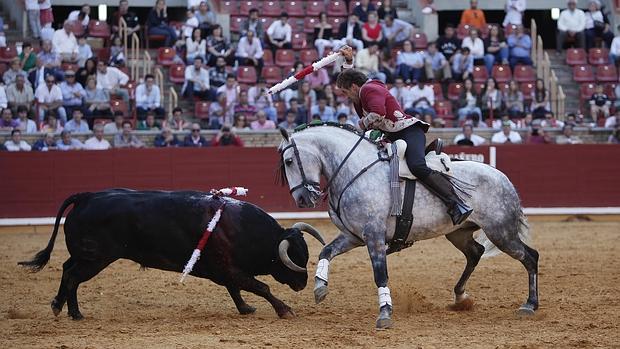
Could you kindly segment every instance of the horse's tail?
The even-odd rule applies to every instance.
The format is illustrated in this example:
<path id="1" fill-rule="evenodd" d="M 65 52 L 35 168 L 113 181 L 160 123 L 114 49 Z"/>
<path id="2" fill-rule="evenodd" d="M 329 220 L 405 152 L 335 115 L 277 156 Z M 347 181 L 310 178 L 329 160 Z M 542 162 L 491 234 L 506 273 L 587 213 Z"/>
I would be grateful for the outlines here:
<path id="1" fill-rule="evenodd" d="M 529 224 L 525 215 L 521 207 L 519 211 L 519 216 L 517 224 L 517 228 L 519 239 L 524 243 L 528 243 L 530 240 L 530 229 Z M 485 251 L 482 257 L 484 258 L 493 257 L 501 253 L 501 250 L 490 241 L 483 231 L 475 240 L 484 247 Z"/>

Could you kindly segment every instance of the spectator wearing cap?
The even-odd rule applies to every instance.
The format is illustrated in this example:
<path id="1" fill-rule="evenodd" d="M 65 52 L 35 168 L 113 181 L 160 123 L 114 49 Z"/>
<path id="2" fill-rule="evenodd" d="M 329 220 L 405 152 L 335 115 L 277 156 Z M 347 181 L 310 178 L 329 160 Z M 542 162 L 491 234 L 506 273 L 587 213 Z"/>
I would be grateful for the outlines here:
<path id="1" fill-rule="evenodd" d="M 35 98 L 37 102 L 39 111 L 39 118 L 41 122 L 43 120 L 47 112 L 54 110 L 61 119 L 63 124 L 67 122 L 67 115 L 63 105 L 63 95 L 59 86 L 55 84 L 55 79 L 53 75 L 48 75 L 45 79 L 45 84 L 38 86 L 35 93 Z"/>
<path id="2" fill-rule="evenodd" d="M 506 27 L 510 25 L 522 25 L 522 20 L 523 14 L 526 8 L 526 0 L 506 0 L 505 9 L 506 14 L 502 26 Z"/>
<path id="3" fill-rule="evenodd" d="M 69 20 L 65 20 L 63 24 L 63 28 L 56 30 L 53 36 L 52 43 L 53 51 L 57 53 L 62 61 L 73 62 L 77 61 L 78 51 L 78 45 L 77 40 L 75 36 L 71 30 L 71 23 Z"/>
<path id="4" fill-rule="evenodd" d="M 182 89 L 182 95 L 187 98 L 192 98 L 195 96 L 206 100 L 210 94 L 210 86 L 209 73 L 203 66 L 203 59 L 200 57 L 195 57 L 193 64 L 185 68 L 185 82 Z"/>
<path id="5" fill-rule="evenodd" d="M 136 137 L 133 133 L 133 128 L 131 122 L 127 121 L 123 121 L 122 126 L 122 131 L 116 134 L 114 138 L 114 148 L 144 148 L 144 143 Z"/>
<path id="6" fill-rule="evenodd" d="M 556 144 L 582 144 L 583 142 L 580 138 L 580 137 L 573 134 L 573 126 L 568 124 L 563 126 L 562 130 L 562 134 L 556 137 Z"/>
<path id="7" fill-rule="evenodd" d="M 258 75 L 260 76 L 264 63 L 263 58 L 263 51 L 262 46 L 260 41 L 252 30 L 249 30 L 246 36 L 242 37 L 238 42 L 236 54 L 236 58 L 240 65 L 250 65 L 255 67 Z"/>
<path id="8" fill-rule="evenodd" d="M 517 64 L 528 65 L 532 65 L 533 63 L 531 57 L 531 50 L 532 44 L 530 36 L 525 34 L 523 26 L 516 26 L 516 30 L 508 37 L 507 42 L 509 49 L 510 49 L 509 60 L 510 65 L 513 70 Z"/>
<path id="9" fill-rule="evenodd" d="M 179 142 L 176 136 L 172 132 L 169 128 L 163 128 L 161 133 L 155 137 L 154 142 L 154 146 L 157 147 L 177 147 L 179 146 Z"/>
<path id="10" fill-rule="evenodd" d="M 136 89 L 136 106 L 138 118 L 143 119 L 145 118 L 148 112 L 152 112 L 163 119 L 165 111 L 161 106 L 161 99 L 160 88 L 155 83 L 155 79 L 153 75 L 147 74 L 144 79 L 144 83 L 139 84 Z"/>
<path id="11" fill-rule="evenodd" d="M 76 133 L 85 133 L 90 131 L 89 127 L 87 122 L 83 120 L 83 114 L 82 109 L 76 108 L 72 110 L 72 119 L 67 122 L 64 127 L 65 131 Z"/>
<path id="12" fill-rule="evenodd" d="M 179 106 L 173 109 L 172 117 L 164 121 L 162 127 L 165 128 L 169 128 L 175 131 L 182 131 L 191 128 L 191 123 L 187 122 L 183 117 L 183 111 Z"/>
<path id="13" fill-rule="evenodd" d="M 155 6 L 151 9 L 149 13 L 146 21 L 148 28 L 148 35 L 163 35 L 165 38 L 164 47 L 170 47 L 177 42 L 177 35 L 175 29 L 169 25 L 167 12 L 167 8 L 165 0 L 157 0 Z"/>
<path id="14" fill-rule="evenodd" d="M 105 134 L 116 134 L 120 133 L 123 127 L 124 116 L 123 116 L 122 112 L 116 112 L 114 116 L 114 121 L 105 124 L 103 130 Z"/>
<path id="15" fill-rule="evenodd" d="M 581 48 L 585 48 L 585 32 L 586 18 L 585 14 L 582 10 L 577 8 L 577 0 L 568 0 L 567 3 L 568 8 L 562 11 L 557 22 L 556 50 L 559 55 L 563 47 L 568 38 L 574 39 L 576 45 Z"/>
<path id="16" fill-rule="evenodd" d="M 11 132 L 11 139 L 6 141 L 4 145 L 8 151 L 12 152 L 21 151 L 31 151 L 31 146 L 25 141 L 21 139 L 21 131 L 18 129 L 13 129 Z"/>
<path id="17" fill-rule="evenodd" d="M 15 82 L 17 76 L 22 76 L 26 78 L 27 74 L 21 67 L 19 58 L 16 57 L 11 60 L 8 71 L 7 69 L 2 76 L 4 84 L 7 86 Z"/>
<path id="18" fill-rule="evenodd" d="M 19 120 L 13 118 L 13 114 L 10 108 L 4 108 L 2 111 L 1 115 L 0 124 L 0 131 L 10 131 L 20 126 L 20 124 Z"/>
<path id="19" fill-rule="evenodd" d="M 492 136 L 491 143 L 498 144 L 517 144 L 522 143 L 522 139 L 519 133 L 512 131 L 511 124 L 509 121 L 504 121 L 502 124 L 502 130 L 496 133 Z"/>
<path id="20" fill-rule="evenodd" d="M 407 40 L 411 37 L 414 32 L 414 27 L 409 23 L 405 21 L 395 18 L 391 14 L 387 14 L 385 17 L 385 21 L 382 27 L 383 35 L 386 39 L 388 48 L 392 48 L 396 46 L 400 46 Z"/>
<path id="21" fill-rule="evenodd" d="M 84 149 L 89 150 L 106 150 L 111 148 L 111 144 L 103 137 L 104 133 L 104 126 L 101 124 L 96 124 L 93 128 L 94 135 L 90 138 L 85 141 L 84 145 Z"/>
<path id="22" fill-rule="evenodd" d="M 472 27 L 480 29 L 486 26 L 487 24 L 484 12 L 478 8 L 478 0 L 471 0 L 469 9 L 464 10 L 461 16 L 460 23 L 462 25 L 468 25 Z"/>
<path id="23" fill-rule="evenodd" d="M 76 77 L 75 72 L 71 70 L 67 70 L 65 73 L 65 81 L 61 82 L 59 87 L 62 93 L 63 99 L 63 107 L 65 108 L 67 115 L 73 115 L 73 109 L 81 109 L 83 106 L 83 100 L 85 96 L 85 91 L 81 84 L 76 81 Z"/>
<path id="24" fill-rule="evenodd" d="M 230 146 L 243 147 L 244 144 L 240 137 L 235 134 L 228 125 L 224 125 L 220 130 L 214 137 L 211 142 L 211 146 Z"/>
<path id="25" fill-rule="evenodd" d="M 275 129 L 276 127 L 275 123 L 272 121 L 267 119 L 266 113 L 262 112 L 264 111 L 260 111 L 256 113 L 257 120 L 251 122 L 250 126 L 252 130 L 264 130 Z"/>
<path id="26" fill-rule="evenodd" d="M 84 28 L 87 28 L 89 24 L 90 19 L 89 14 L 90 16 L 90 6 L 87 4 L 85 4 L 81 6 L 80 10 L 75 10 L 69 13 L 69 15 L 67 19 L 69 21 L 77 21 L 81 23 Z"/>
<path id="27" fill-rule="evenodd" d="M 111 95 L 120 96 L 127 104 L 129 101 L 128 89 L 121 87 L 129 82 L 129 76 L 116 67 L 109 67 L 102 61 L 97 62 L 97 73 L 96 77 L 97 81 L 97 88 L 99 88 Z"/>
<path id="28" fill-rule="evenodd" d="M 264 32 L 261 20 L 259 18 L 259 10 L 255 8 L 251 8 L 249 11 L 249 15 L 247 19 L 242 23 L 241 30 L 241 35 L 246 35 L 248 31 L 254 31 L 257 38 L 262 39 L 264 36 Z"/>
<path id="29" fill-rule="evenodd" d="M 182 146 L 185 147 L 205 147 L 209 146 L 209 144 L 204 137 L 200 134 L 201 130 L 199 123 L 192 123 L 191 130 L 190 134 L 185 137 Z"/>
<path id="30" fill-rule="evenodd" d="M 267 30 L 267 34 L 268 42 L 275 56 L 275 51 L 280 48 L 285 49 L 292 49 L 292 28 L 288 22 L 288 13 L 282 12 L 280 16 L 279 20 L 275 21 L 271 24 Z"/>
<path id="31" fill-rule="evenodd" d="M 15 82 L 11 84 L 6 88 L 6 92 L 8 107 L 16 111 L 19 106 L 23 106 L 29 111 L 34 100 L 34 96 L 32 88 L 29 84 L 26 83 L 26 78 L 22 75 L 18 75 L 15 80 Z"/>
<path id="32" fill-rule="evenodd" d="M 480 136 L 473 133 L 473 125 L 467 123 L 463 125 L 461 134 L 456 135 L 453 141 L 454 144 L 464 146 L 462 145 L 469 146 L 478 146 L 483 145 L 487 143 L 486 139 Z"/>
<path id="33" fill-rule="evenodd" d="M 29 134 L 37 132 L 37 127 L 36 123 L 32 120 L 28 118 L 28 109 L 23 105 L 19 105 L 17 108 L 17 112 L 19 124 L 18 128 L 24 133 Z"/>
<path id="34" fill-rule="evenodd" d="M 454 57 L 452 65 L 452 76 L 456 79 L 462 81 L 467 80 L 473 72 L 474 63 L 474 59 L 470 52 L 470 49 L 467 47 L 463 47 L 460 52 L 456 53 L 453 57 Z"/>
<path id="35" fill-rule="evenodd" d="M 350 14 L 347 21 L 340 24 L 338 32 L 335 39 L 332 42 L 333 49 L 336 50 L 345 45 L 355 48 L 357 52 L 361 51 L 364 47 L 364 43 L 362 40 L 362 32 L 361 27 L 359 23 L 359 18 L 354 14 Z"/>
<path id="36" fill-rule="evenodd" d="M 370 3 L 369 0 L 361 0 L 359 4 L 353 10 L 353 14 L 354 14 L 358 17 L 361 22 L 367 22 L 368 20 L 368 16 L 369 12 L 374 11 L 376 11 L 375 5 Z"/>
<path id="37" fill-rule="evenodd" d="M 455 34 L 455 27 L 451 24 L 447 24 L 444 30 L 444 35 L 439 37 L 436 43 L 438 50 L 441 53 L 451 62 L 453 61 L 452 58 L 461 48 L 461 41 Z"/>
<path id="38" fill-rule="evenodd" d="M 72 137 L 71 132 L 65 129 L 60 133 L 60 138 L 57 142 L 57 149 L 62 151 L 75 150 L 80 150 L 84 148 L 84 144 L 79 140 Z"/>
<path id="39" fill-rule="evenodd" d="M 43 137 L 38 140 L 33 144 L 32 149 L 34 151 L 50 151 L 57 150 L 56 140 L 55 139 L 55 135 L 52 133 L 46 133 Z"/>

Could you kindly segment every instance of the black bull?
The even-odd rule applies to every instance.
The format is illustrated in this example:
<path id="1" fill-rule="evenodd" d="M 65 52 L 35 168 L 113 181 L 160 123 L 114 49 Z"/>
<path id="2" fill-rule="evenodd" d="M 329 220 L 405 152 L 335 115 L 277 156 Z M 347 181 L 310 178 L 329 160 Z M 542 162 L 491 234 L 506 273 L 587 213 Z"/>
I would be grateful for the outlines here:
<path id="1" fill-rule="evenodd" d="M 306 231 L 324 244 L 322 237 L 315 229 L 304 223 L 297 223 L 292 228 L 284 229 L 270 216 L 255 205 L 229 198 L 221 198 L 200 192 L 135 191 L 123 189 L 116 189 L 93 193 L 80 193 L 67 198 L 59 210 L 52 235 L 47 247 L 38 253 L 31 261 L 18 263 L 35 271 L 41 270 L 49 260 L 59 228 L 60 220 L 66 208 L 73 204 L 73 208 L 67 215 L 64 227 L 66 244 L 71 257 L 63 264 L 63 273 L 58 293 L 51 305 L 54 314 L 58 315 L 67 301 L 69 315 L 74 319 L 81 319 L 77 298 L 78 285 L 92 278 L 117 259 L 128 259 L 150 268 L 180 272 L 196 247 L 207 225 L 222 202 L 226 202 L 220 219 L 191 275 L 209 279 L 218 284 L 226 287 L 240 314 L 254 313 L 255 309 L 247 304 L 240 295 L 241 290 L 253 293 L 266 299 L 280 317 L 294 317 L 291 308 L 272 295 L 267 285 L 255 279 L 255 275 L 271 275 L 279 282 L 287 285 L 297 292 L 305 288 L 307 281 L 308 248 L 301 232 Z"/>

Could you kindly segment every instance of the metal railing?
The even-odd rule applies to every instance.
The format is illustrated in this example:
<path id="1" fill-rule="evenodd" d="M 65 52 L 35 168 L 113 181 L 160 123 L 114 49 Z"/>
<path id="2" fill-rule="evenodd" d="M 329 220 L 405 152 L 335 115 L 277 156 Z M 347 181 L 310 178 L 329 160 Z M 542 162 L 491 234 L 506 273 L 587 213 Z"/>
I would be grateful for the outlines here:
<path id="1" fill-rule="evenodd" d="M 531 56 L 535 58 L 537 55 L 538 50 L 542 50 L 542 46 L 538 46 L 538 42 L 537 38 L 538 38 L 536 21 L 533 19 L 531 20 L 530 29 L 530 36 L 532 45 L 531 52 Z M 540 62 L 538 62 L 534 59 L 533 59 L 535 67 Z"/>
<path id="2" fill-rule="evenodd" d="M 556 109 L 557 111 L 556 115 L 558 115 L 563 121 L 565 118 L 566 113 L 565 108 L 566 96 L 564 93 L 562 86 L 558 86 L 557 105 Z"/>
<path id="3" fill-rule="evenodd" d="M 122 39 L 124 51 L 123 52 L 127 60 L 128 54 L 128 43 L 127 24 L 123 17 L 121 15 L 119 22 L 119 32 L 120 36 Z"/>
<path id="4" fill-rule="evenodd" d="M 145 49 L 144 54 L 144 58 L 142 62 L 142 73 L 139 75 L 142 76 L 142 77 L 152 72 L 152 60 L 150 54 Z"/>
<path id="5" fill-rule="evenodd" d="M 156 85 L 159 87 L 161 100 L 161 104 L 164 105 L 164 88 L 163 90 L 164 83 L 164 79 L 163 74 L 160 68 L 158 67 L 159 68 L 155 68 L 154 72 L 155 80 Z M 145 71 L 145 75 L 147 74 Z"/>
<path id="6" fill-rule="evenodd" d="M 131 37 L 131 48 L 130 55 L 128 58 L 128 62 L 130 65 L 130 69 L 131 79 L 135 81 L 139 75 L 140 61 L 140 40 L 137 34 L 135 32 Z"/>
<path id="7" fill-rule="evenodd" d="M 175 89 L 171 86 L 170 88 L 169 86 L 169 91 L 168 110 L 168 116 L 171 117 L 174 109 L 178 106 L 178 95 Z"/>
<path id="8" fill-rule="evenodd" d="M 564 120 L 565 116 L 565 105 L 566 97 L 561 86 L 559 85 L 557 76 L 551 68 L 551 61 L 547 52 L 544 52 L 544 43 L 541 36 L 538 33 L 536 21 L 532 18 L 530 26 L 530 33 L 532 41 L 532 45 L 531 54 L 534 65 L 536 68 L 536 74 L 537 78 L 542 79 L 549 92 L 551 110 L 559 120 Z"/>

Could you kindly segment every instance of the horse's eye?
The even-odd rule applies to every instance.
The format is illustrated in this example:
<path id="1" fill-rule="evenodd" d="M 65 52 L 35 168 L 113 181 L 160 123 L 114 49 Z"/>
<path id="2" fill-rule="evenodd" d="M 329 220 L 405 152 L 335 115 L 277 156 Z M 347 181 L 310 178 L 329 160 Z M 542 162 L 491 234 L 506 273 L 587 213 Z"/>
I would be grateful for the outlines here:
<path id="1" fill-rule="evenodd" d="M 284 160 L 286 161 L 284 161 L 286 165 L 286 166 L 290 166 L 293 162 L 293 159 L 291 158 L 287 159 Z"/>

